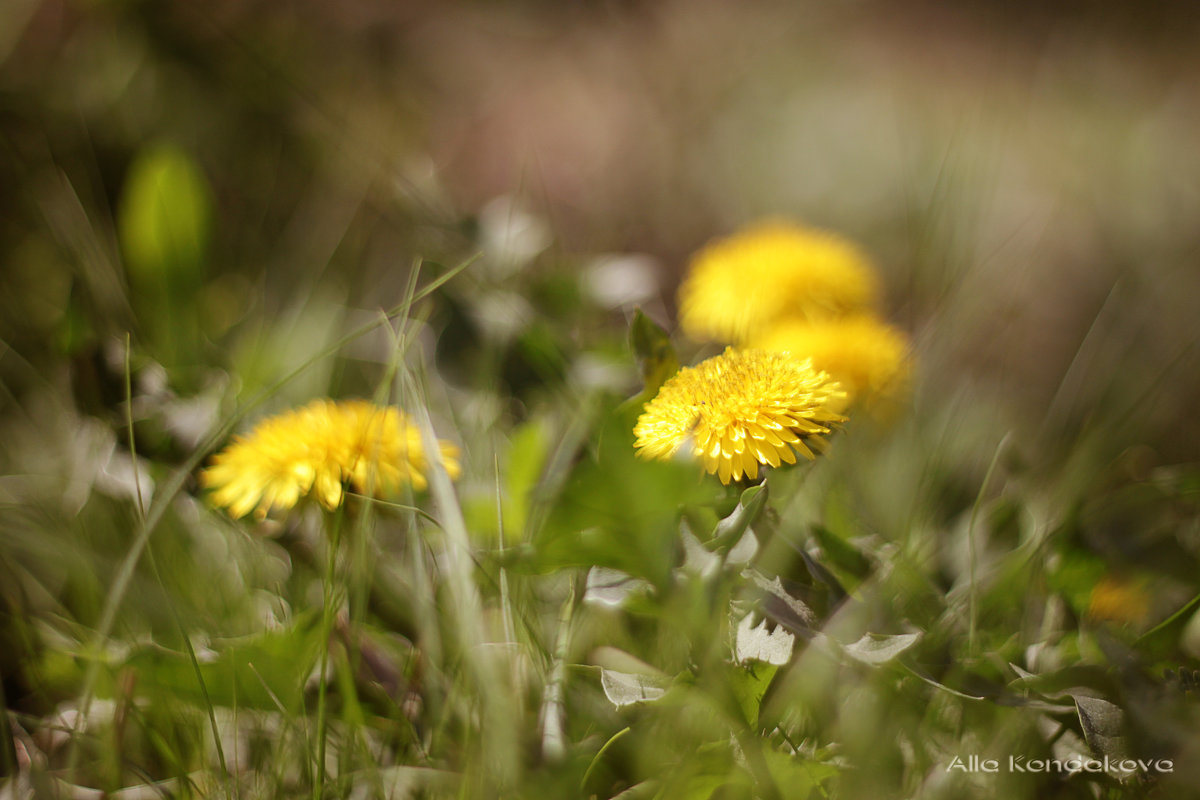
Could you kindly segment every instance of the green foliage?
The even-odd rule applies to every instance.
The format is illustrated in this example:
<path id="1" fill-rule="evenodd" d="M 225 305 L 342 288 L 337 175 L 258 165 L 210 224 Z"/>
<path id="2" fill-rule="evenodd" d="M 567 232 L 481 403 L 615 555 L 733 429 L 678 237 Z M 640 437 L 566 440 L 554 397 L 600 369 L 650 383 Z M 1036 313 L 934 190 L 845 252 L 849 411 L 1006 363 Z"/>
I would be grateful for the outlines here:
<path id="1" fill-rule="evenodd" d="M 225 642 L 215 642 L 210 653 L 200 661 L 200 670 L 207 695 L 202 691 L 189 656 L 185 653 L 171 651 L 155 646 L 139 648 L 119 665 L 119 669 L 134 671 L 143 687 L 164 697 L 172 697 L 202 708 L 210 702 L 215 706 L 232 708 L 237 707 L 267 711 L 281 710 L 291 714 L 299 713 L 303 708 L 303 692 L 306 680 L 316 664 L 320 644 L 319 627 L 313 614 L 294 621 L 290 628 L 282 631 L 271 631 Z"/>
<path id="2" fill-rule="evenodd" d="M 501 522 L 503 526 L 504 545 L 511 546 L 524 542 L 528 534 L 531 518 L 545 501 L 540 488 L 546 463 L 551 451 L 550 426 L 546 420 L 532 419 L 515 428 L 510 436 L 501 461 L 498 457 L 495 493 L 498 497 L 481 497 L 463 505 L 471 525 L 471 531 L 481 546 L 492 548 L 498 541 Z"/>
<path id="3" fill-rule="evenodd" d="M 630 343 L 641 372 L 643 383 L 643 390 L 640 396 L 644 402 L 653 398 L 662 384 L 679 370 L 680 364 L 674 347 L 666 331 L 651 320 L 640 308 L 635 311 L 630 327 Z"/>
<path id="4" fill-rule="evenodd" d="M 747 724 L 753 728 L 757 726 L 763 699 L 778 668 L 772 664 L 753 663 L 742 666 L 734 665 L 731 669 L 730 682 Z"/>
<path id="5" fill-rule="evenodd" d="M 683 462 L 647 461 L 636 456 L 633 447 L 632 423 L 627 414 L 618 412 L 604 415 L 594 442 L 575 463 L 543 527 L 533 541 L 537 568 L 547 570 L 595 565 L 609 567 L 646 579 L 659 586 L 666 585 L 676 556 L 678 520 L 682 507 L 713 499 L 713 488 L 702 481 L 693 465 Z"/>

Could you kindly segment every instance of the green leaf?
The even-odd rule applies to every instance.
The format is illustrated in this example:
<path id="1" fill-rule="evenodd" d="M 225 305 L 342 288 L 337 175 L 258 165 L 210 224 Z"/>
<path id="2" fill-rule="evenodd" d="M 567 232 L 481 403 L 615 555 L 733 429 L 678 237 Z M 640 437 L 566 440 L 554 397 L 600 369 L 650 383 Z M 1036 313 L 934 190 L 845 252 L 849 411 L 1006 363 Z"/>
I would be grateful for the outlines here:
<path id="1" fill-rule="evenodd" d="M 1092 694 L 1115 692 L 1118 688 L 1107 668 L 1096 665 L 1074 664 L 1057 670 L 1038 674 L 1033 674 L 1023 670 L 1018 671 L 1019 677 L 1008 684 L 1014 691 L 1033 692 L 1043 697 L 1057 699 L 1081 693 Z"/>
<path id="2" fill-rule="evenodd" d="M 1138 649 L 1149 656 L 1164 659 L 1171 655 L 1181 643 L 1187 652 L 1194 652 L 1200 649 L 1196 646 L 1198 637 L 1196 633 L 1197 611 L 1200 606 L 1200 595 L 1196 595 L 1138 639 L 1137 643 Z"/>
<path id="3" fill-rule="evenodd" d="M 469 494 L 462 499 L 462 506 L 469 533 L 478 544 L 487 549 L 496 549 L 502 530 L 504 547 L 515 547 L 525 541 L 529 520 L 537 499 L 537 490 L 547 456 L 549 436 L 544 420 L 533 419 L 513 429 L 506 446 L 497 456 L 493 490 L 487 493 Z"/>
<path id="4" fill-rule="evenodd" d="M 574 467 L 545 522 L 534 537 L 534 566 L 545 571 L 567 567 L 601 566 L 616 569 L 663 587 L 669 584 L 678 546 L 678 522 L 681 507 L 710 499 L 715 488 L 705 480 L 698 465 L 687 461 L 650 461 L 635 456 L 632 431 L 624 414 L 609 414 L 593 447 Z"/>
<path id="5" fill-rule="evenodd" d="M 814 537 L 831 565 L 852 577 L 861 581 L 869 575 L 871 570 L 871 562 L 860 550 L 828 528 L 816 524 L 811 528 Z"/>
<path id="6" fill-rule="evenodd" d="M 637 308 L 630 326 L 630 341 L 642 375 L 644 387 L 641 397 L 647 401 L 653 398 L 662 384 L 680 369 L 680 363 L 674 347 L 666 331 Z"/>
<path id="7" fill-rule="evenodd" d="M 836 765 L 810 759 L 798 754 L 787 753 L 772 749 L 764 748 L 763 754 L 772 777 L 782 791 L 785 798 L 829 797 L 832 795 L 821 786 L 826 782 L 831 781 L 841 772 Z"/>
<path id="8" fill-rule="evenodd" d="M 738 505 L 730 515 L 719 521 L 712 536 L 718 546 L 732 547 L 739 541 L 765 506 L 768 494 L 766 479 L 761 484 L 747 488 L 741 495 Z"/>
<path id="9" fill-rule="evenodd" d="M 800 598 L 790 594 L 784 586 L 780 577 L 776 576 L 769 580 L 763 574 L 751 569 L 747 574 L 752 582 L 765 594 L 764 607 L 775 622 L 783 624 L 786 629 L 804 631 L 817 627 L 818 618 L 812 609 Z"/>
<path id="10" fill-rule="evenodd" d="M 587 572 L 584 600 L 589 603 L 612 607 L 624 607 L 632 598 L 648 591 L 651 587 L 646 581 L 632 577 L 623 572 L 602 567 L 593 567 Z"/>
<path id="11" fill-rule="evenodd" d="M 506 544 L 513 544 L 523 541 L 534 497 L 534 492 L 539 483 L 549 448 L 549 435 L 543 422 L 535 419 L 515 429 L 509 443 L 506 468 L 504 472 L 504 495 L 502 499 L 504 532 Z"/>
<path id="12" fill-rule="evenodd" d="M 653 675 L 617 672 L 609 669 L 601 668 L 601 685 L 606 696 L 617 708 L 627 705 L 658 700 L 666 693 L 671 681 Z"/>
<path id="13" fill-rule="evenodd" d="M 920 634 L 916 633 L 889 635 L 883 635 L 866 633 L 858 641 L 843 647 L 844 652 L 856 660 L 865 663 L 875 665 L 886 663 L 914 645 L 920 638 Z"/>
<path id="14" fill-rule="evenodd" d="M 744 666 L 738 665 L 731 666 L 730 683 L 747 723 L 752 726 L 756 726 L 758 722 L 762 701 L 778 669 L 777 665 L 765 663 L 752 663 Z"/>
<path id="15" fill-rule="evenodd" d="M 351 667 L 349 657 L 344 647 L 337 646 L 331 648 L 336 666 L 335 675 L 342 706 L 341 716 L 343 721 L 352 726 L 361 726 L 366 721 L 366 715 L 360 702 Z"/>
<path id="16" fill-rule="evenodd" d="M 211 702 L 217 706 L 278 710 L 279 703 L 289 712 L 298 712 L 303 706 L 304 684 L 319 654 L 321 634 L 314 615 L 285 630 L 269 632 L 216 644 L 207 656 L 201 656 L 200 668 Z M 186 654 L 148 645 L 132 653 L 123 666 L 136 670 L 140 689 L 154 691 L 202 705 L 204 700 L 192 663 Z"/>
<path id="17" fill-rule="evenodd" d="M 748 798 L 753 796 L 751 792 L 752 783 L 739 769 L 729 773 L 708 773 L 691 776 L 674 787 L 670 796 L 679 798 L 679 800 L 713 800 L 713 798 L 727 796 Z"/>
<path id="18" fill-rule="evenodd" d="M 118 222 L 120 243 L 131 276 L 135 284 L 183 288 L 194 284 L 198 278 L 209 236 L 212 202 L 208 185 L 196 162 L 185 152 L 176 146 L 160 144 L 140 151 L 130 168 L 120 201 Z"/>
<path id="19" fill-rule="evenodd" d="M 749 613 L 742 618 L 736 629 L 734 647 L 735 660 L 740 663 L 755 661 L 773 665 L 782 665 L 790 662 L 796 638 L 783 624 L 772 624 L 766 619 L 759 619 L 757 625 L 754 624 L 755 614 Z"/>
<path id="20" fill-rule="evenodd" d="M 1128 752 L 1124 734 L 1124 713 L 1120 707 L 1102 698 L 1078 694 L 1073 695 L 1086 742 L 1095 754 L 1109 756 L 1115 758 L 1123 758 Z"/>

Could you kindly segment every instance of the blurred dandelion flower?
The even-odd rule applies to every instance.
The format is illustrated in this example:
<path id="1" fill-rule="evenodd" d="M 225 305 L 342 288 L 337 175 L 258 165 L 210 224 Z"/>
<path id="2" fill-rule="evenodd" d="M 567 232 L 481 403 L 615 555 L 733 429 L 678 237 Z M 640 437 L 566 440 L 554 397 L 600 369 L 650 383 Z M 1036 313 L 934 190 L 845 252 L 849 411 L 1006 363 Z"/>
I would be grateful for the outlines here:
<path id="1" fill-rule="evenodd" d="M 1146 619 L 1150 610 L 1150 596 L 1142 582 L 1122 577 L 1107 575 L 1094 586 L 1090 595 L 1086 614 L 1093 619 L 1125 623 L 1140 623 Z"/>
<path id="2" fill-rule="evenodd" d="M 708 473 L 716 473 L 724 484 L 746 477 L 757 478 L 759 464 L 778 466 L 781 462 L 796 463 L 794 451 L 812 460 L 815 451 L 824 450 L 832 426 L 846 419 L 839 413 L 845 394 L 827 374 L 813 368 L 810 362 L 781 353 L 727 348 L 725 352 L 690 368 L 684 368 L 663 384 L 655 398 L 646 405 L 634 428 L 639 455 L 666 460 L 682 447 L 690 448 Z"/>
<path id="3" fill-rule="evenodd" d="M 262 420 L 247 436 L 237 436 L 229 446 L 213 457 L 211 465 L 200 474 L 201 484 L 214 490 L 210 501 L 237 519 L 253 511 L 260 520 L 272 509 L 287 509 L 296 505 L 302 496 L 311 494 L 330 511 L 342 503 L 347 484 L 357 492 L 387 495 L 408 482 L 420 490 L 427 485 L 425 474 L 429 468 L 418 430 L 403 412 L 394 407 L 379 407 L 364 401 L 316 400 L 301 408 Z M 458 448 L 444 440 L 439 443 L 443 463 L 451 477 L 459 476 Z"/>
<path id="4" fill-rule="evenodd" d="M 691 259 L 689 272 L 679 289 L 679 319 L 684 332 L 696 339 L 713 339 L 742 345 L 766 328 L 788 317 L 812 320 L 835 317 L 866 310 L 875 305 L 879 291 L 876 277 L 868 258 L 852 243 L 832 233 L 808 229 L 777 220 L 756 225 L 706 246 Z"/>
<path id="5" fill-rule="evenodd" d="M 759 349 L 789 353 L 800 358 L 811 358 L 814 367 L 827 372 L 844 387 L 850 399 L 877 400 L 897 397 L 904 392 L 911 374 L 908 339 L 901 331 L 869 315 L 856 315 L 851 317 L 813 322 L 792 319 L 780 322 L 752 340 L 751 345 Z"/>

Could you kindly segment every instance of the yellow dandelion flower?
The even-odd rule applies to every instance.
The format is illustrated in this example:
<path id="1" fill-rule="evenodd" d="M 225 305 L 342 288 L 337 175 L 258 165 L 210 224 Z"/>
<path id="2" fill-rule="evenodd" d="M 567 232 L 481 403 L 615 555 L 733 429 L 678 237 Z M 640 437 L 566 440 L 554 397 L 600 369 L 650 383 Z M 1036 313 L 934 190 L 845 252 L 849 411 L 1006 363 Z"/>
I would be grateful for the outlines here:
<path id="1" fill-rule="evenodd" d="M 368 402 L 315 400 L 304 407 L 262 420 L 247 436 L 236 436 L 231 444 L 213 457 L 211 465 L 200 473 L 201 484 L 214 490 L 209 500 L 237 519 L 253 511 L 260 520 L 272 509 L 287 509 L 296 505 L 302 497 L 311 494 L 325 507 L 332 510 L 342 503 L 347 484 L 357 492 L 387 495 L 408 482 L 418 489 L 424 488 L 429 465 L 417 429 L 403 412 L 394 407 L 378 407 Z M 457 447 L 442 440 L 439 444 L 443 463 L 452 478 L 460 473 Z"/>
<path id="2" fill-rule="evenodd" d="M 707 245 L 692 257 L 688 273 L 679 290 L 679 318 L 683 331 L 695 339 L 711 339 L 743 345 L 764 329 L 785 318 L 822 319 L 863 311 L 875 306 L 879 292 L 876 275 L 867 257 L 852 243 L 836 235 L 777 221 L 762 223 Z"/>
<path id="3" fill-rule="evenodd" d="M 1146 619 L 1150 611 L 1150 596 L 1143 582 L 1118 576 L 1106 575 L 1094 586 L 1089 598 L 1087 615 L 1094 619 L 1118 622 L 1139 623 Z"/>
<path id="4" fill-rule="evenodd" d="M 845 397 L 838 384 L 812 366 L 810 361 L 797 359 L 786 354 L 730 348 L 692 368 L 684 368 L 663 384 L 655 398 L 647 403 L 634 428 L 639 455 L 666 460 L 686 445 L 709 473 L 716 473 L 725 485 L 744 476 L 757 477 L 759 464 L 778 466 L 781 462 L 796 463 L 795 451 L 812 460 L 813 450 L 822 451 L 832 426 L 845 420 L 839 411 Z"/>
<path id="5" fill-rule="evenodd" d="M 752 340 L 751 345 L 764 350 L 787 352 L 801 358 L 811 358 L 814 367 L 827 372 L 843 386 L 851 399 L 863 398 L 868 400 L 895 397 L 903 393 L 911 374 L 908 339 L 901 331 L 866 314 L 837 319 L 811 322 L 793 319 L 780 322 Z"/>

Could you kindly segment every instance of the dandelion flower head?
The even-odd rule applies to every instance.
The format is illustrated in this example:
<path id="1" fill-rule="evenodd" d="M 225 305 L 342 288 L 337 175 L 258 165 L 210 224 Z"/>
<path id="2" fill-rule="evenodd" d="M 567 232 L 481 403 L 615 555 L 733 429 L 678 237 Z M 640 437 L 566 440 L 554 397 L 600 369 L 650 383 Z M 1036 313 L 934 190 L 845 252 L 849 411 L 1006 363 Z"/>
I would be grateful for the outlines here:
<path id="1" fill-rule="evenodd" d="M 1110 575 L 1105 575 L 1092 589 L 1086 614 L 1093 619 L 1125 623 L 1139 623 L 1146 619 L 1150 611 L 1150 596 L 1143 583 L 1132 579 Z"/>
<path id="2" fill-rule="evenodd" d="M 783 462 L 794 464 L 796 451 L 810 460 L 825 447 L 832 426 L 846 420 L 839 412 L 845 395 L 829 375 L 813 368 L 810 362 L 783 353 L 727 348 L 725 352 L 690 368 L 684 368 L 663 384 L 655 398 L 648 403 L 634 428 L 635 446 L 643 457 L 667 459 L 685 446 L 701 461 L 706 472 L 717 475 L 725 485 L 744 476 L 757 478 L 759 464 L 778 466 Z"/>
<path id="3" fill-rule="evenodd" d="M 812 320 L 835 317 L 866 310 L 875 306 L 879 292 L 875 271 L 866 256 L 850 242 L 834 234 L 776 221 L 762 223 L 707 245 L 694 256 L 679 291 L 679 319 L 684 332 L 694 339 L 710 339 L 744 345 L 753 337 L 779 320 L 792 317 Z"/>
<path id="4" fill-rule="evenodd" d="M 316 400 L 301 408 L 264 419 L 248 435 L 235 437 L 233 442 L 213 458 L 211 464 L 199 475 L 203 485 L 214 490 L 209 500 L 237 519 L 253 511 L 260 520 L 272 509 L 287 509 L 296 505 L 302 497 L 311 494 L 330 511 L 342 504 L 346 485 L 358 492 L 386 496 L 408 483 L 418 489 L 425 488 L 429 465 L 417 427 L 396 407 L 380 407 L 361 400 L 342 401 Z M 442 462 L 452 478 L 460 473 L 457 447 L 442 440 L 439 445 Z"/>
<path id="5" fill-rule="evenodd" d="M 763 350 L 788 352 L 797 357 L 811 359 L 815 368 L 826 371 L 844 387 L 850 399 L 872 400 L 897 397 L 904 392 L 911 374 L 908 339 L 902 332 L 869 315 L 857 315 L 838 319 L 809 322 L 802 320 L 785 320 L 773 326 L 753 340 L 752 345 Z"/>

